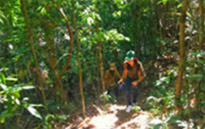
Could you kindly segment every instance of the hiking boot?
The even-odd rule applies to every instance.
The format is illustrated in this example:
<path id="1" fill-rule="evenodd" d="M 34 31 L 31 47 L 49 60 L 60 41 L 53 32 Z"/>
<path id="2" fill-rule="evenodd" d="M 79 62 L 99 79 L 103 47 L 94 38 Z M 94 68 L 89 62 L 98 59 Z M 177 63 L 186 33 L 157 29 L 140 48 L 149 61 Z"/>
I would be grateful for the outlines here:
<path id="1" fill-rule="evenodd" d="M 129 113 L 132 108 L 132 107 L 133 106 L 129 105 L 126 110 L 127 113 Z"/>

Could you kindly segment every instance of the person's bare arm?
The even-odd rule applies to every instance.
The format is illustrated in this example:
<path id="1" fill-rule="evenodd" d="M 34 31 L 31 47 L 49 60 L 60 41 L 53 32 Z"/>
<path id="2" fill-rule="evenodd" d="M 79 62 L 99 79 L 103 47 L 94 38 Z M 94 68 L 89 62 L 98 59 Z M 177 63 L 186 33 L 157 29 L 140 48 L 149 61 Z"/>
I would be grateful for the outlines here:
<path id="1" fill-rule="evenodd" d="M 139 62 L 140 68 L 139 66 L 140 70 L 138 71 L 138 75 L 139 79 L 133 82 L 132 83 L 133 86 L 137 86 L 145 77 L 146 75 L 144 71 L 144 69 L 141 63 L 142 62 Z"/>
<path id="2" fill-rule="evenodd" d="M 139 82 L 141 82 L 146 76 L 146 74 L 142 65 L 140 61 L 140 73 L 138 73 L 139 77 Z"/>

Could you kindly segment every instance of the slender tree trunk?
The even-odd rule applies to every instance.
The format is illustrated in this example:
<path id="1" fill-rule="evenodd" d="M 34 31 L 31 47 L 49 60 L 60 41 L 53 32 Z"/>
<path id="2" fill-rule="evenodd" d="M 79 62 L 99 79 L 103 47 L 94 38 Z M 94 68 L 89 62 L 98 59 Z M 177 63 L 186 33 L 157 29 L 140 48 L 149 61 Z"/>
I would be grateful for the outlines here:
<path id="1" fill-rule="evenodd" d="M 99 57 L 100 65 L 99 63 L 100 67 L 100 74 L 102 86 L 103 94 L 105 91 L 105 85 L 104 78 L 103 65 L 103 59 L 102 50 L 101 52 L 102 49 L 101 48 L 102 42 L 100 38 L 97 45 L 98 53 L 99 53 Z M 99 36 L 99 28 L 98 24 L 99 24 L 97 20 L 97 26 L 96 31 Z"/>
<path id="2" fill-rule="evenodd" d="M 20 0 L 21 8 L 21 10 L 23 14 L 25 22 L 29 36 L 30 43 L 32 51 L 32 52 L 34 59 L 37 71 L 38 77 L 40 82 L 39 85 L 40 83 L 40 88 L 42 96 L 43 101 L 45 108 L 46 112 L 48 112 L 46 100 L 45 96 L 44 89 L 42 82 L 42 77 L 39 66 L 37 56 L 35 50 L 33 37 L 33 33 L 31 28 L 29 19 L 28 14 L 26 8 L 26 6 L 24 0 Z"/>
<path id="3" fill-rule="evenodd" d="M 100 68 L 99 69 L 102 86 L 103 94 L 105 91 L 105 85 L 104 78 L 103 65 L 103 61 L 102 48 L 101 50 L 102 43 L 99 30 L 99 21 L 97 20 L 95 21 L 96 25 L 96 31 L 99 37 L 97 45 L 97 48 L 99 56 L 99 62 L 100 60 L 99 66 Z M 95 8 L 98 9 L 97 4 L 96 2 L 95 4 Z M 103 100 L 105 101 L 105 95 Z M 96 11 L 97 13 L 97 10 Z M 98 65 L 98 62 L 97 63 Z"/>
<path id="4" fill-rule="evenodd" d="M 77 45 L 77 55 L 76 53 L 78 65 L 79 71 L 79 84 L 81 96 L 82 108 L 83 119 L 84 118 L 85 118 L 86 109 L 85 108 L 85 104 L 83 91 L 82 80 L 83 76 L 82 78 L 82 72 L 81 63 L 79 58 L 80 52 L 80 44 L 78 38 L 78 31 L 76 27 L 76 15 L 75 11 L 76 13 L 75 4 L 73 4 L 74 10 L 73 23 L 75 32 L 75 36 Z"/>
<path id="5" fill-rule="evenodd" d="M 180 52 L 180 57 L 178 69 L 178 73 L 176 85 L 176 92 L 175 96 L 176 102 L 176 106 L 178 113 L 178 115 L 181 115 L 182 107 L 181 109 L 180 102 L 180 96 L 182 83 L 182 79 L 184 71 L 185 65 L 184 67 L 185 63 L 185 54 L 184 35 L 185 25 L 186 13 L 188 0 L 183 0 L 182 4 L 182 8 L 180 22 L 180 49 L 179 54 Z"/>
<path id="6" fill-rule="evenodd" d="M 55 84 L 53 88 L 50 90 L 52 91 L 56 89 L 57 90 L 59 94 L 58 95 L 62 101 L 63 102 L 67 102 L 67 96 L 63 88 L 61 80 L 59 76 L 59 72 L 57 70 L 57 55 L 55 43 L 54 38 L 54 26 L 52 22 L 46 18 L 42 19 L 42 20 L 44 24 L 45 40 L 47 43 L 47 49 L 48 53 L 47 55 L 43 47 L 40 46 L 41 51 L 46 58 L 49 65 L 51 69 L 54 74 L 54 75 L 53 79 L 55 80 Z M 50 10 L 50 8 L 47 4 L 45 7 L 47 12 L 51 13 Z"/>
<path id="7" fill-rule="evenodd" d="M 72 58 L 73 44 L 73 36 L 72 32 L 68 19 L 65 14 L 62 8 L 59 7 L 55 2 L 55 0 L 52 0 L 52 1 L 56 8 L 59 12 L 61 16 L 65 21 L 66 27 L 67 28 L 70 39 L 70 46 L 68 58 L 65 65 L 64 66 L 59 78 L 61 79 L 64 74 L 65 74 L 66 70 L 68 70 L 69 65 Z"/>
<path id="8" fill-rule="evenodd" d="M 102 85 L 103 92 L 105 92 L 105 85 L 104 78 L 103 65 L 103 60 L 102 62 L 103 58 L 103 57 L 101 49 L 101 43 L 99 43 L 98 47 L 100 62 L 100 73 L 101 77 Z"/>
<path id="9" fill-rule="evenodd" d="M 100 88 L 101 84 L 101 81 L 98 80 L 98 78 L 101 78 L 100 71 L 100 63 L 98 62 L 100 62 L 98 49 L 97 48 L 95 54 L 96 52 L 96 70 L 97 84 L 97 93 L 100 94 L 102 89 Z"/>
<path id="10" fill-rule="evenodd" d="M 199 35 L 199 49 L 202 49 L 204 41 L 204 16 L 203 18 L 204 14 L 204 11 L 203 13 L 204 9 L 203 4 L 203 0 L 199 0 L 199 10 L 200 20 Z"/>
<path id="11" fill-rule="evenodd" d="M 65 91 L 64 91 L 62 86 L 61 79 L 60 80 L 59 75 L 55 68 L 55 66 L 48 56 L 47 55 L 44 49 L 40 46 L 41 51 L 46 58 L 47 61 L 50 66 L 50 67 L 54 74 L 55 78 L 55 82 L 57 83 L 58 87 L 58 89 L 59 95 L 63 102 L 67 102 L 67 97 Z"/>

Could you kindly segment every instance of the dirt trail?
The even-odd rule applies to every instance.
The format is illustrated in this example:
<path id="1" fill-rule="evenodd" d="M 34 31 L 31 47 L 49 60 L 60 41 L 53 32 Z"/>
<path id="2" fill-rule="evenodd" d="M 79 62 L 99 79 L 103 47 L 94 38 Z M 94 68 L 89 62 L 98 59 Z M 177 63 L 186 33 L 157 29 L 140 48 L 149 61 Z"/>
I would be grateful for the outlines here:
<path id="1" fill-rule="evenodd" d="M 95 105 L 93 105 L 89 108 L 93 108 L 93 110 L 97 110 L 98 114 L 94 116 L 85 118 L 83 121 L 75 125 L 71 125 L 65 128 L 68 129 L 72 128 L 85 129 L 148 129 L 148 124 L 149 118 L 152 116 L 148 113 L 143 111 L 135 111 L 134 109 L 129 113 L 125 112 L 126 107 L 125 105 L 111 104 L 106 107 L 106 105 L 104 109 L 100 108 Z"/>

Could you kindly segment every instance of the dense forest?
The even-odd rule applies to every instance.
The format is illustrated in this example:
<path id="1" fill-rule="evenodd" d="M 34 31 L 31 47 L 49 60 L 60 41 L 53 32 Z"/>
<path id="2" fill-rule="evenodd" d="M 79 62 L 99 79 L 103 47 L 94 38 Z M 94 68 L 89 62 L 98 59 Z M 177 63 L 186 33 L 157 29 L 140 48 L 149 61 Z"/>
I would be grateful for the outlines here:
<path id="1" fill-rule="evenodd" d="M 125 129 L 181 129 L 186 128 L 205 129 L 205 30 L 205 0 L 0 0 L 0 129 L 93 129 L 109 129 L 114 128 Z M 122 82 L 125 74 L 125 69 L 130 73 L 127 65 L 130 49 L 140 68 L 144 70 L 138 70 L 137 75 L 140 81 L 140 86 L 137 84 L 137 101 L 130 112 L 126 112 L 126 87 L 127 83 Z M 110 93 L 108 83 L 111 79 L 106 72 L 112 65 L 119 73 L 119 78 L 115 79 L 115 91 L 120 92 L 117 101 L 113 91 Z M 144 73 L 142 80 L 140 71 Z"/>

